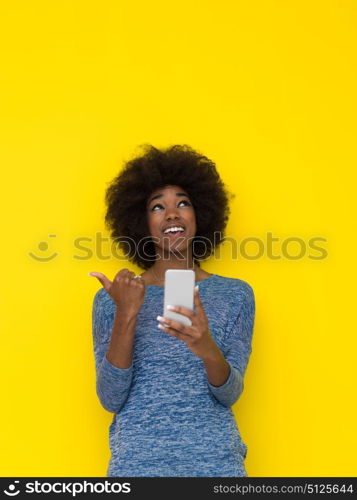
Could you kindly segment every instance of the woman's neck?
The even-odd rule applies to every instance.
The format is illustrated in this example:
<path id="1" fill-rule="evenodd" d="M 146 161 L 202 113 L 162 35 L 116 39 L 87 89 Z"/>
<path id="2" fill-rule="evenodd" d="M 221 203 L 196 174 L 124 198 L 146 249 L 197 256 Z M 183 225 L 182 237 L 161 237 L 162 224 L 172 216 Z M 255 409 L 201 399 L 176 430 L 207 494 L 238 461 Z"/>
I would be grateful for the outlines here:
<path id="1" fill-rule="evenodd" d="M 166 263 L 156 263 L 147 271 L 141 275 L 145 280 L 147 284 L 163 285 L 165 281 L 165 271 L 168 269 L 179 269 L 186 270 L 190 269 L 194 270 L 195 274 L 195 280 L 197 281 L 203 278 L 207 277 L 207 273 L 201 269 L 196 263 L 190 267 L 186 265 L 176 265 L 165 262 Z"/>

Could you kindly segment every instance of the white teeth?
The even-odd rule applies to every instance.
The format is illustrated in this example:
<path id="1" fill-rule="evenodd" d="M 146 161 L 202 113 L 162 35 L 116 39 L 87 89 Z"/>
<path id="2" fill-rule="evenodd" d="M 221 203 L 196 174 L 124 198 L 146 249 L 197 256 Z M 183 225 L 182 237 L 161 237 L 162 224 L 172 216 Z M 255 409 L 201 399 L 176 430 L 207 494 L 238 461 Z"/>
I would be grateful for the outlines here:
<path id="1" fill-rule="evenodd" d="M 185 230 L 181 227 L 172 227 L 167 229 L 164 232 L 165 234 L 169 232 L 180 231 L 181 231 L 181 232 Z"/>

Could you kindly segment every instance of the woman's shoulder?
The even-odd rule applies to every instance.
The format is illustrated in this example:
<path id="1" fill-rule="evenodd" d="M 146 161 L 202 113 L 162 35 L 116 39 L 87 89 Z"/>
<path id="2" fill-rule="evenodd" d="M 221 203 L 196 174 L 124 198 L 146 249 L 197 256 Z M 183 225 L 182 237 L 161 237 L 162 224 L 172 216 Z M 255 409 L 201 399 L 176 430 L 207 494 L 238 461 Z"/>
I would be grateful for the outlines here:
<path id="1" fill-rule="evenodd" d="M 214 281 L 215 288 L 228 296 L 227 297 L 231 300 L 235 298 L 240 301 L 243 297 L 247 300 L 254 300 L 254 293 L 253 286 L 245 280 L 238 278 L 231 277 L 215 274 L 216 279 Z"/>
<path id="2" fill-rule="evenodd" d="M 104 287 L 103 287 L 99 289 L 98 289 L 94 295 L 93 300 L 93 306 L 98 309 L 107 309 L 113 306 L 114 302 L 112 298 L 108 292 L 106 291 Z"/>

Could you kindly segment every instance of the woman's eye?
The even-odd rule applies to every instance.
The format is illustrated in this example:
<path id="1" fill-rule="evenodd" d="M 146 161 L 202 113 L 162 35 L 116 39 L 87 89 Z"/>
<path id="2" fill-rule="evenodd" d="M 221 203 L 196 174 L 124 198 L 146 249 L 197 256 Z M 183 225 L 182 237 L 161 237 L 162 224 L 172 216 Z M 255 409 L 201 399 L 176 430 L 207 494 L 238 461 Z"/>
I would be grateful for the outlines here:
<path id="1" fill-rule="evenodd" d="M 190 203 L 186 200 L 182 200 L 179 202 L 179 206 L 182 203 L 184 203 L 188 205 L 189 207 Z M 158 207 L 162 207 L 162 205 L 161 204 L 157 204 L 153 206 L 151 210 L 154 211 L 155 208 Z"/>
<path id="2" fill-rule="evenodd" d="M 159 204 L 155 204 L 157 205 L 153 205 L 155 206 L 151 209 L 153 212 L 156 207 L 161 207 L 163 206 Z"/>

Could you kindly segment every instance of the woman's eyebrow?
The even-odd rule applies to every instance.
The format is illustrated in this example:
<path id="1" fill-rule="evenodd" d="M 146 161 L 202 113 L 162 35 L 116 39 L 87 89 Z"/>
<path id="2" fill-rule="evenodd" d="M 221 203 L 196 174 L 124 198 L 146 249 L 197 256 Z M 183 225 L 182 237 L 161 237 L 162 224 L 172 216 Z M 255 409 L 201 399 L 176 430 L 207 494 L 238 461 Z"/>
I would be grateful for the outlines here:
<path id="1" fill-rule="evenodd" d="M 156 200 L 154 199 L 160 198 L 164 195 L 162 194 L 157 194 L 150 198 L 147 204 L 148 205 L 152 202 L 150 201 Z M 179 192 L 174 194 L 176 194 L 176 196 L 183 196 L 190 197 L 185 193 Z"/>

